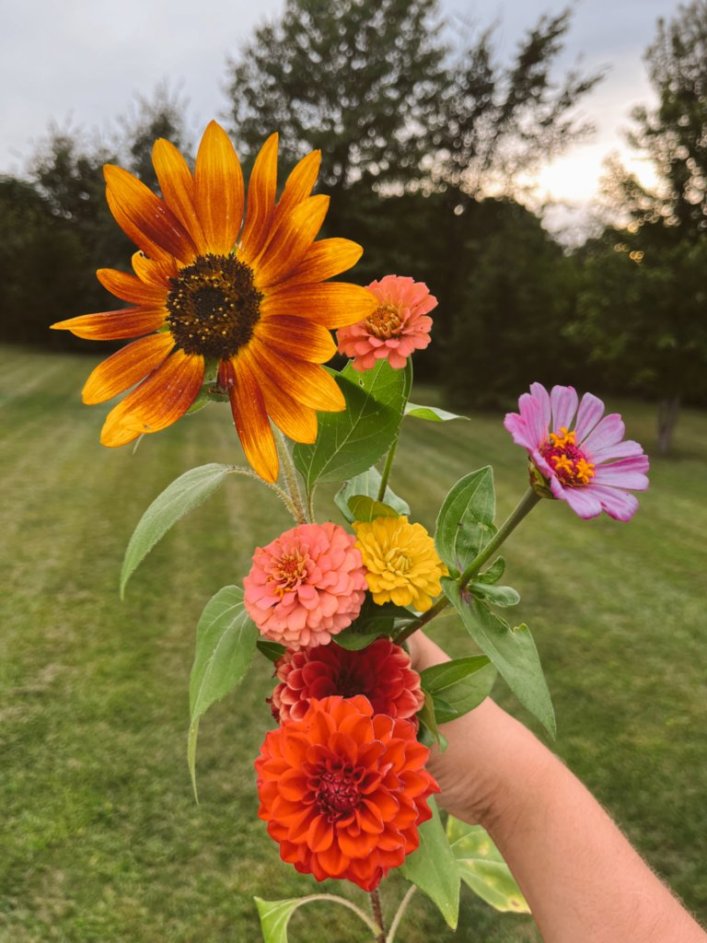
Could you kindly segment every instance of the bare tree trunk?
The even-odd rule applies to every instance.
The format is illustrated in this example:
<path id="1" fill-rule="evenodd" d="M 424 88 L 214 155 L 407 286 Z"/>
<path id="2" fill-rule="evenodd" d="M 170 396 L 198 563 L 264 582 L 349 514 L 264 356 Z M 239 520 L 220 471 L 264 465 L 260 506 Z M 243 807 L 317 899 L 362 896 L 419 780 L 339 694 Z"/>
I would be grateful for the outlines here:
<path id="1" fill-rule="evenodd" d="M 658 453 L 665 456 L 671 452 L 673 435 L 678 420 L 680 404 L 680 398 L 678 395 L 661 400 L 658 405 Z"/>

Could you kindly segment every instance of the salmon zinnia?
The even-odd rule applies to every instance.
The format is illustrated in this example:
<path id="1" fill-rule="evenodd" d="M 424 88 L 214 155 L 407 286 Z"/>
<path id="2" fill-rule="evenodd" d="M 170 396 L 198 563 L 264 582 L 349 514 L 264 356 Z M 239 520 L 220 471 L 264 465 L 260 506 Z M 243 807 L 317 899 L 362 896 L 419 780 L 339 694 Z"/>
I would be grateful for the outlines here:
<path id="1" fill-rule="evenodd" d="M 410 722 L 375 713 L 367 698 L 359 696 L 349 699 L 333 697 L 312 701 L 305 717 L 299 721 L 289 721 L 267 734 L 256 763 L 260 802 L 259 817 L 267 822 L 269 835 L 279 843 L 281 858 L 303 873 L 311 873 L 319 881 L 330 877 L 348 879 L 367 891 L 375 889 L 388 871 L 402 864 L 406 856 L 419 847 L 418 826 L 432 816 L 426 800 L 440 788 L 424 767 L 430 751 L 416 740 L 416 727 Z"/>
<path id="2" fill-rule="evenodd" d="M 119 225 L 140 249 L 132 258 L 134 274 L 103 268 L 97 274 L 105 289 L 132 306 L 69 319 L 51 325 L 87 339 L 104 340 L 138 338 L 97 366 L 83 388 L 84 403 L 102 403 L 138 384 L 107 416 L 100 439 L 105 446 L 119 446 L 173 424 L 189 409 L 203 385 L 207 366 L 218 364 L 218 385 L 229 397 L 236 428 L 248 461 L 263 479 L 274 481 L 278 474 L 278 456 L 269 418 L 294 442 L 312 443 L 317 433 L 316 411 L 343 411 L 346 402 L 333 378 L 321 366 L 336 350 L 330 331 L 371 315 L 377 303 L 368 290 L 352 284 L 324 281 L 349 269 L 361 257 L 361 247 L 345 239 L 315 240 L 328 209 L 329 197 L 311 194 L 319 170 L 320 152 L 311 152 L 295 166 L 276 202 L 278 136 L 273 133 L 255 159 L 246 197 L 240 162 L 226 132 L 212 121 L 201 139 L 193 175 L 181 153 L 164 138 L 155 142 L 152 157 L 163 198 L 159 198 L 134 176 L 113 164 L 104 167 L 109 207 Z"/>

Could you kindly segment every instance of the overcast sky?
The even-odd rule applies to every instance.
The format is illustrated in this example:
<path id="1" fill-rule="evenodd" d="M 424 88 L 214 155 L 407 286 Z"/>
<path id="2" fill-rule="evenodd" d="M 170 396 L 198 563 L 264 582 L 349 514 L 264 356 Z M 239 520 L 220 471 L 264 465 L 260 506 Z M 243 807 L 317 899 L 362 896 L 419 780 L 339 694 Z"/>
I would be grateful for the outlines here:
<path id="1" fill-rule="evenodd" d="M 128 113 L 136 92 L 150 96 L 158 83 L 166 79 L 172 88 L 179 88 L 189 104 L 189 125 L 197 133 L 211 117 L 221 115 L 225 109 L 224 82 L 226 60 L 266 17 L 276 17 L 282 6 L 282 0 L 89 0 L 0 0 L 1 15 L 0 43 L 0 173 L 18 173 L 52 121 L 74 128 L 108 128 L 117 116 Z M 654 37 L 658 17 L 672 18 L 679 6 L 677 0 L 578 0 L 562 64 L 568 66 L 579 60 L 585 68 L 608 67 L 608 76 L 584 102 L 581 112 L 598 127 L 594 138 L 541 170 L 537 182 L 538 193 L 584 203 L 595 193 L 604 157 L 611 151 L 624 148 L 620 131 L 628 126 L 627 115 L 633 105 L 652 100 L 641 55 Z M 440 0 L 448 19 L 484 26 L 497 21 L 501 52 L 511 53 L 520 35 L 544 12 L 556 13 L 567 4 L 561 0 L 505 0 L 496 4 L 485 0 Z"/>

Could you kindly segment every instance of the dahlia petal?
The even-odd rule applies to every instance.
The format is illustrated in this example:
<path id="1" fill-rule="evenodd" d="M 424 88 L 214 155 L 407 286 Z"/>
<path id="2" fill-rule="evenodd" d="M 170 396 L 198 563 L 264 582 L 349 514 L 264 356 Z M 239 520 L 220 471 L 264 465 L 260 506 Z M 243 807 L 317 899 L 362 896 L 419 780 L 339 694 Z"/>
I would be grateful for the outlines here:
<path id="1" fill-rule="evenodd" d="M 279 386 L 285 393 L 304 405 L 316 410 L 327 411 L 339 411 L 346 408 L 345 399 L 334 378 L 321 367 L 295 358 L 280 356 L 274 349 L 265 347 L 255 336 L 249 348 L 253 350 L 253 356 L 262 372 L 268 374 L 273 383 Z"/>
<path id="2" fill-rule="evenodd" d="M 351 240 L 340 238 L 331 238 L 318 241 L 312 244 L 294 270 L 288 277 L 283 286 L 301 282 L 315 282 L 324 281 L 352 268 L 359 260 L 363 252 L 362 247 Z"/>
<path id="3" fill-rule="evenodd" d="M 317 815 L 312 821 L 309 827 L 306 840 L 309 847 L 313 852 L 320 854 L 326 851 L 332 846 L 334 839 L 334 829 L 332 825 L 328 823 L 323 816 Z"/>
<path id="4" fill-rule="evenodd" d="M 112 448 L 123 445 L 143 434 L 155 432 L 170 426 L 182 416 L 193 402 L 202 385 L 204 372 L 204 362 L 202 356 L 188 355 L 178 349 L 117 406 L 108 415 L 101 433 L 101 443 Z"/>
<path id="5" fill-rule="evenodd" d="M 221 386 L 228 389 L 234 423 L 245 454 L 248 461 L 257 473 L 266 481 L 273 482 L 277 480 L 279 464 L 276 446 L 264 402 L 262 391 L 247 356 L 248 349 L 244 348 L 233 361 L 223 361 L 220 366 L 219 379 Z"/>
<path id="6" fill-rule="evenodd" d="M 556 385 L 552 388 L 550 396 L 552 416 L 551 425 L 554 431 L 558 430 L 563 427 L 569 429 L 577 412 L 578 398 L 576 391 L 573 387 Z"/>
<path id="7" fill-rule="evenodd" d="M 274 132 L 266 141 L 256 157 L 249 181 L 245 221 L 237 256 L 249 264 L 258 256 L 270 234 L 269 227 L 274 210 L 277 178 L 278 135 Z"/>
<path id="8" fill-rule="evenodd" d="M 109 206 L 116 220 L 125 233 L 144 251 L 151 256 L 157 248 L 157 254 L 167 252 L 184 263 L 190 263 L 197 253 L 194 242 L 171 210 L 140 181 L 130 173 L 114 165 L 107 164 L 104 168 Z"/>
<path id="9" fill-rule="evenodd" d="M 128 308 L 85 315 L 54 323 L 50 327 L 55 330 L 68 330 L 77 337 L 93 340 L 110 340 L 137 337 L 158 330 L 165 322 L 166 312 L 164 308 L 147 310 L 139 308 Z"/>
<path id="10" fill-rule="evenodd" d="M 593 457 L 595 452 L 617 444 L 623 439 L 625 432 L 625 427 L 621 417 L 617 412 L 605 416 L 583 442 L 582 446 L 585 451 Z"/>
<path id="11" fill-rule="evenodd" d="M 299 284 L 286 287 L 282 285 L 276 287 L 266 295 L 261 304 L 261 313 L 263 317 L 289 315 L 304 318 L 331 329 L 338 328 L 364 319 L 374 312 L 377 306 L 376 298 L 366 289 L 356 285 L 340 282 Z"/>
<path id="12" fill-rule="evenodd" d="M 593 485 L 592 490 L 599 501 L 603 509 L 610 517 L 623 522 L 629 521 L 638 509 L 638 499 L 632 494 L 617 488 L 600 485 Z"/>
<path id="13" fill-rule="evenodd" d="M 163 137 L 154 142 L 152 153 L 152 160 L 163 197 L 165 202 L 191 237 L 199 254 L 203 254 L 209 250 L 201 224 L 196 212 L 194 202 L 194 183 L 191 172 L 184 157 L 174 145 Z"/>
<path id="14" fill-rule="evenodd" d="M 310 322 L 302 318 L 286 316 L 262 318 L 256 326 L 255 333 L 266 345 L 272 345 L 282 354 L 291 354 L 299 359 L 314 363 L 326 363 L 336 352 L 336 346 L 329 331 L 321 325 Z"/>
<path id="15" fill-rule="evenodd" d="M 200 144 L 195 164 L 194 185 L 195 207 L 210 251 L 216 254 L 227 254 L 232 251 L 241 228 L 244 204 L 244 184 L 241 166 L 230 138 L 217 122 L 211 121 L 205 131 Z"/>
<path id="16" fill-rule="evenodd" d="M 291 272 L 293 268 L 304 256 L 316 237 L 325 219 L 330 200 L 328 196 L 318 195 L 309 198 L 296 206 L 285 216 L 258 258 L 253 261 L 255 284 L 258 289 L 264 290 L 284 280 Z"/>
<path id="17" fill-rule="evenodd" d="M 347 869 L 350 865 L 350 859 L 344 855 L 337 844 L 333 843 L 330 847 L 318 855 L 319 860 L 327 875 L 333 877 L 341 876 Z"/>
<path id="18" fill-rule="evenodd" d="M 106 289 L 119 299 L 147 308 L 161 307 L 165 304 L 168 293 L 162 285 L 147 284 L 132 274 L 113 269 L 103 268 L 98 270 L 96 274 L 99 281 Z"/>
<path id="19" fill-rule="evenodd" d="M 154 370 L 163 362 L 174 347 L 174 338 L 167 332 L 147 336 L 135 341 L 113 354 L 97 366 L 88 377 L 82 391 L 83 403 L 94 404 L 106 401 L 127 390 Z"/>
<path id="20" fill-rule="evenodd" d="M 604 414 L 605 406 L 602 400 L 590 393 L 585 393 L 580 401 L 575 428 L 576 434 L 577 442 L 581 443 L 593 429 Z"/>

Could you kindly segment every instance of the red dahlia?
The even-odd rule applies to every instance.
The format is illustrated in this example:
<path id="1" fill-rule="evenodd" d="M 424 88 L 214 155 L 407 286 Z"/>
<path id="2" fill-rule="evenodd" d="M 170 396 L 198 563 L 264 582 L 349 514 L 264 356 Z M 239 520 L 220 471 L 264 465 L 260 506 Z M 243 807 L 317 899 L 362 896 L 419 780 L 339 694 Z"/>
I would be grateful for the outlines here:
<path id="1" fill-rule="evenodd" d="M 430 751 L 417 741 L 413 723 L 375 713 L 368 699 L 360 695 L 349 699 L 338 696 L 312 700 L 304 719 L 288 721 L 267 735 L 256 763 L 260 802 L 259 817 L 267 822 L 269 836 L 279 843 L 281 857 L 303 873 L 310 873 L 319 881 L 329 878 L 347 879 L 368 891 L 375 889 L 388 871 L 402 864 L 406 856 L 419 847 L 418 826 L 432 816 L 426 800 L 440 788 L 424 767 Z"/>
<path id="2" fill-rule="evenodd" d="M 301 720 L 306 713 L 311 697 L 319 699 L 333 695 L 347 697 L 362 694 L 371 702 L 374 712 L 401 719 L 411 718 L 419 711 L 424 701 L 419 674 L 412 669 L 410 659 L 402 647 L 385 638 L 380 638 L 363 650 L 349 651 L 334 643 L 297 651 L 288 651 L 276 664 L 276 676 L 281 682 L 274 690 L 271 702 L 273 714 L 278 721 Z"/>

